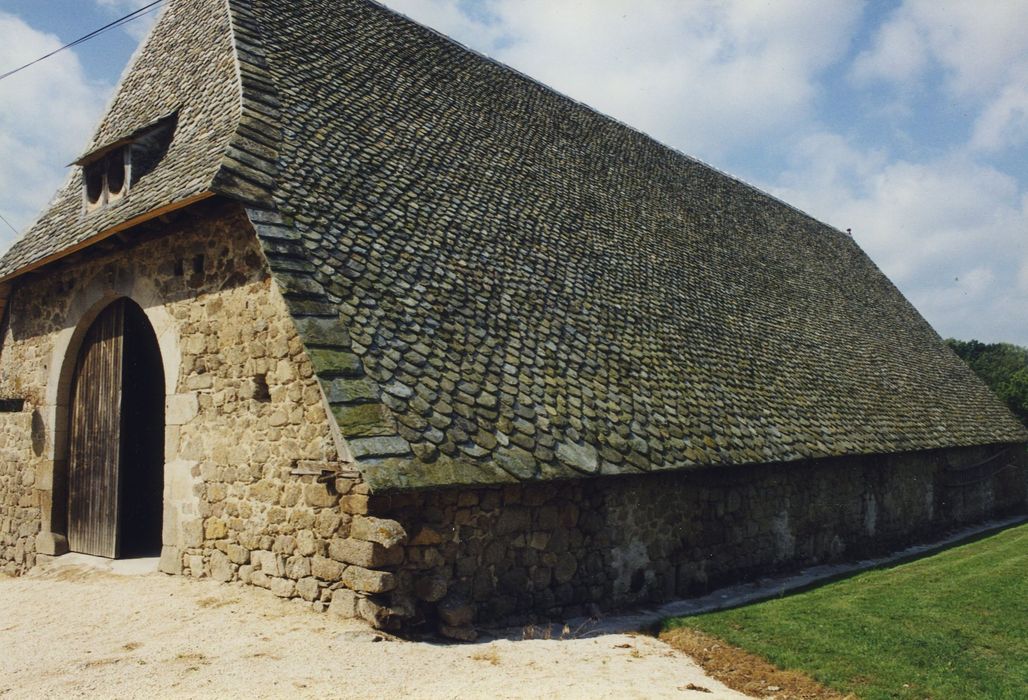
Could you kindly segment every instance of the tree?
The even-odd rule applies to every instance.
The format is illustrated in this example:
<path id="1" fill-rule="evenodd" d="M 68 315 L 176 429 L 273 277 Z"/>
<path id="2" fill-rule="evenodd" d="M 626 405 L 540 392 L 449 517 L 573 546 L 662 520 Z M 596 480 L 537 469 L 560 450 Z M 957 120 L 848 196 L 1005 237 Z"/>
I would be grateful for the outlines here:
<path id="1" fill-rule="evenodd" d="M 946 343 L 1008 406 L 1021 422 L 1028 426 L 1028 348 L 1006 343 L 985 344 L 976 340 L 966 341 L 947 339 Z"/>

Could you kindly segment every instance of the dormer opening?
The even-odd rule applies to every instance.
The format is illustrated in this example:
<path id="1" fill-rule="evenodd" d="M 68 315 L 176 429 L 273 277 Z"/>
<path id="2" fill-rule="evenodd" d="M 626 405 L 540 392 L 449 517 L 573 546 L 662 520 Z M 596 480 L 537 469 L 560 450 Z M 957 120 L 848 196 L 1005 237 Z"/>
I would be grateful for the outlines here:
<path id="1" fill-rule="evenodd" d="M 123 197 L 127 191 L 126 184 L 129 179 L 132 165 L 129 151 L 127 147 L 120 147 L 108 152 L 105 156 L 90 164 L 85 166 L 83 170 L 87 207 L 94 208 L 117 201 Z"/>
<path id="2" fill-rule="evenodd" d="M 131 167 L 131 161 L 128 157 L 127 149 L 120 149 L 120 152 L 116 152 L 107 158 L 106 183 L 109 197 L 114 197 L 121 194 L 126 180 L 126 170 Z"/>
<path id="3" fill-rule="evenodd" d="M 117 202 L 126 197 L 137 183 L 156 168 L 169 149 L 177 122 L 177 115 L 173 114 L 127 137 L 114 142 L 83 157 L 76 164 L 82 166 L 84 199 L 87 211 L 92 211 Z"/>
<path id="4" fill-rule="evenodd" d="M 104 184 L 104 172 L 103 163 L 99 163 L 84 168 L 85 187 L 87 203 L 95 205 L 99 203 L 103 196 Z"/>

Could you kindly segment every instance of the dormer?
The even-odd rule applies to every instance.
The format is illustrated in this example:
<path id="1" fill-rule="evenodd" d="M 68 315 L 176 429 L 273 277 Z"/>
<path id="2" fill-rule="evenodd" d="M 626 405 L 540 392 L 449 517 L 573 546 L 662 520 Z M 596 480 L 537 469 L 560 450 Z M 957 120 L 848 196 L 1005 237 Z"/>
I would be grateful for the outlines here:
<path id="1" fill-rule="evenodd" d="M 132 164 L 131 159 L 131 150 L 123 145 L 83 166 L 85 204 L 88 211 L 116 202 L 125 196 L 131 181 Z"/>
<path id="2" fill-rule="evenodd" d="M 82 168 L 83 198 L 86 211 L 90 212 L 115 204 L 128 196 L 134 186 L 146 175 L 154 170 L 167 152 L 173 138 L 178 114 L 171 114 L 129 135 L 93 151 L 74 163 Z"/>

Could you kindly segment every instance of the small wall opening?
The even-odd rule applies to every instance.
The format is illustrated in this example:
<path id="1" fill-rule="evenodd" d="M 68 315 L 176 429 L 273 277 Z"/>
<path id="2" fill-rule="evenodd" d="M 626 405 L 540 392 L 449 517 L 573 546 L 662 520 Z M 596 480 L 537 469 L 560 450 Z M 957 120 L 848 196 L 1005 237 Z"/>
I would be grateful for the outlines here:
<path id="1" fill-rule="evenodd" d="M 269 402 L 271 398 L 266 374 L 258 374 L 253 377 L 253 398 L 260 402 Z"/>
<path id="2" fill-rule="evenodd" d="M 87 207 L 91 209 L 116 201 L 127 193 L 127 184 L 128 172 L 131 167 L 128 150 L 123 147 L 114 150 L 101 158 L 83 167 L 84 188 Z"/>
<path id="3" fill-rule="evenodd" d="M 115 196 L 121 193 L 125 183 L 126 168 L 124 152 L 119 150 L 112 154 L 106 159 L 107 165 L 106 175 L 108 192 L 110 196 Z"/>
<path id="4" fill-rule="evenodd" d="M 154 171 L 169 150 L 177 124 L 177 114 L 172 114 L 126 138 L 99 149 L 77 161 L 83 170 L 84 197 L 87 211 L 92 211 L 116 202 L 129 194 L 130 190 L 144 177 Z"/>

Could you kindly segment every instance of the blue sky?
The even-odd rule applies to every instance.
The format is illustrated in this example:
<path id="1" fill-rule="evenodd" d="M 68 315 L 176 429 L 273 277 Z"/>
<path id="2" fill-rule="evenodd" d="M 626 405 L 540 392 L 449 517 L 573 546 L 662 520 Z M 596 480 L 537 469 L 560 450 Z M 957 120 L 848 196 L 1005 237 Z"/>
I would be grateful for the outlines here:
<path id="1" fill-rule="evenodd" d="M 986 3 L 916 0 L 871 3 L 806 0 L 687 2 L 680 0 L 385 0 L 388 5 L 730 174 L 752 183 L 842 230 L 850 228 L 860 244 L 943 336 L 1028 344 L 1028 34 L 1028 2 L 995 0 Z M 155 15 L 150 15 L 0 83 L 0 213 L 18 228 L 28 226 L 67 173 L 66 166 L 84 146 L 134 48 Z M 145 4 L 149 0 L 0 0 L 0 72 L 25 62 Z M 15 235 L 0 222 L 0 247 L 8 245 Z"/>

